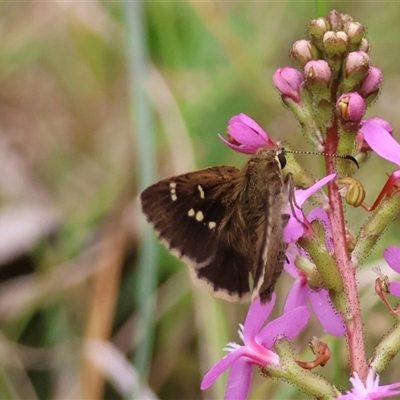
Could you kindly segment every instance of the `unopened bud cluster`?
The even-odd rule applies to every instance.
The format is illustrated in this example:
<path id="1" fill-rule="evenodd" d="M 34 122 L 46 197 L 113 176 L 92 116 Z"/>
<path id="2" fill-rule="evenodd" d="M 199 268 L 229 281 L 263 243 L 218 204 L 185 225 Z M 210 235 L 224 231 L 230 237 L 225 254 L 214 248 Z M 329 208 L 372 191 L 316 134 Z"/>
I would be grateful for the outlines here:
<path id="1" fill-rule="evenodd" d="M 276 71 L 273 78 L 275 85 L 282 95 L 282 100 L 295 115 L 303 127 L 307 137 L 317 144 L 320 150 L 326 149 L 327 132 L 333 125 L 338 133 L 339 140 L 335 151 L 340 154 L 352 154 L 363 161 L 362 153 L 368 150 L 358 134 L 366 109 L 378 95 L 382 80 L 382 74 L 381 70 L 371 65 L 369 53 L 369 43 L 365 36 L 366 32 L 365 27 L 350 16 L 336 11 L 331 11 L 326 18 L 319 18 L 311 21 L 307 26 L 308 39 L 299 40 L 294 43 L 290 53 L 298 68 L 287 67 L 281 68 Z"/>

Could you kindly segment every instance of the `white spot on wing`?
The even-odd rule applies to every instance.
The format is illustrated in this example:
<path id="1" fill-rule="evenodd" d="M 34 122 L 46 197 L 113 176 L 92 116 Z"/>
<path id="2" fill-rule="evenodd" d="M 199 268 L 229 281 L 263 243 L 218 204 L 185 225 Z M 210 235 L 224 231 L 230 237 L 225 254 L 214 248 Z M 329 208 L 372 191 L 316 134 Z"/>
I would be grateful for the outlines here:
<path id="1" fill-rule="evenodd" d="M 177 200 L 176 189 L 176 184 L 175 182 L 171 182 L 170 185 L 171 190 L 170 188 L 171 197 L 172 201 L 176 201 Z"/>
<path id="2" fill-rule="evenodd" d="M 193 208 L 188 211 L 188 216 L 193 217 L 195 214 L 195 212 Z"/>
<path id="3" fill-rule="evenodd" d="M 200 197 L 203 199 L 205 198 L 205 194 L 203 189 L 201 185 L 198 185 L 197 187 L 200 193 Z"/>
<path id="4" fill-rule="evenodd" d="M 199 211 L 197 212 L 195 217 L 197 221 L 201 222 L 204 218 L 204 214 L 201 212 L 203 211 Z"/>
<path id="5" fill-rule="evenodd" d="M 214 229 L 216 226 L 217 225 L 216 222 L 212 221 L 211 220 L 208 224 L 208 226 L 210 229 Z"/>

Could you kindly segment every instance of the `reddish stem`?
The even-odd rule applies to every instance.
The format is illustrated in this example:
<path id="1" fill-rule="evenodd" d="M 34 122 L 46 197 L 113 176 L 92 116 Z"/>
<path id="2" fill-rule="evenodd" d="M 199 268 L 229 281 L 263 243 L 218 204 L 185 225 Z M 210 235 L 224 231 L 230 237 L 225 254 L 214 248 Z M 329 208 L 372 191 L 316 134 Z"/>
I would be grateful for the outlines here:
<path id="1" fill-rule="evenodd" d="M 368 371 L 362 325 L 361 315 L 355 275 L 356 271 L 356 267 L 351 263 L 347 249 L 345 223 L 343 212 L 342 199 L 336 181 L 333 180 L 328 183 L 328 193 L 330 204 L 330 209 L 329 216 L 332 228 L 332 234 L 334 245 L 334 254 L 343 282 L 346 296 L 348 301 L 349 309 L 347 315 L 343 315 L 346 326 L 350 357 L 351 368 L 353 372 L 357 372 L 362 380 L 366 379 Z M 327 130 L 327 139 L 325 145 L 325 151 L 328 153 L 335 153 L 336 151 L 338 140 L 337 121 L 335 120 L 333 126 Z M 334 158 L 326 157 L 326 162 L 327 174 L 335 173 L 335 163 Z"/>
<path id="2" fill-rule="evenodd" d="M 399 190 L 398 181 L 400 177 L 400 170 L 397 170 L 390 175 L 389 178 L 384 186 L 381 191 L 374 203 L 371 207 L 368 207 L 364 202 L 362 205 L 363 208 L 368 211 L 374 211 L 375 209 L 378 205 L 384 198 L 388 196 L 396 190 Z"/>

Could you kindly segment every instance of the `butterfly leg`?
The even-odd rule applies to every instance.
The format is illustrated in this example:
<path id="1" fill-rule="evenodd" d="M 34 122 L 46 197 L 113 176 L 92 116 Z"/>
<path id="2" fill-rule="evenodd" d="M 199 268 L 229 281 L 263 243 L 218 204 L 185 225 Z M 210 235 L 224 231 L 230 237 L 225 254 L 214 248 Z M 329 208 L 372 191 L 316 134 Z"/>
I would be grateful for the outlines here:
<path id="1" fill-rule="evenodd" d="M 293 175 L 290 173 L 288 173 L 285 178 L 284 182 L 288 196 L 288 202 L 290 205 L 291 210 L 292 214 L 297 221 L 304 226 L 306 226 L 306 225 L 303 221 L 298 218 L 294 208 L 295 207 L 301 211 L 301 207 L 296 203 L 295 192 L 295 188 L 293 180 Z M 287 222 L 283 225 L 286 226 Z"/>

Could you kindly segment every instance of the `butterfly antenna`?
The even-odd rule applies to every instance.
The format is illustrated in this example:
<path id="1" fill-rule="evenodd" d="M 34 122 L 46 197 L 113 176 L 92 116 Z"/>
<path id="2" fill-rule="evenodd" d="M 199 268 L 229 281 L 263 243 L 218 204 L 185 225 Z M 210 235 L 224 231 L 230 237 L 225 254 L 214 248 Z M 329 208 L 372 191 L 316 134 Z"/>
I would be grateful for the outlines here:
<path id="1" fill-rule="evenodd" d="M 358 162 L 353 156 L 349 155 L 344 155 L 328 153 L 323 153 L 307 151 L 289 151 L 285 149 L 286 154 L 287 153 L 294 154 L 300 154 L 315 155 L 319 155 L 336 158 L 346 159 L 352 161 L 359 169 L 359 165 Z"/>

